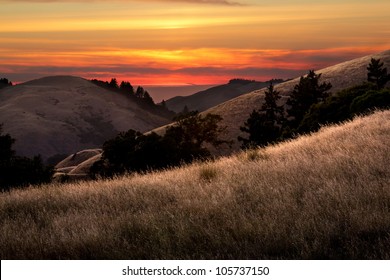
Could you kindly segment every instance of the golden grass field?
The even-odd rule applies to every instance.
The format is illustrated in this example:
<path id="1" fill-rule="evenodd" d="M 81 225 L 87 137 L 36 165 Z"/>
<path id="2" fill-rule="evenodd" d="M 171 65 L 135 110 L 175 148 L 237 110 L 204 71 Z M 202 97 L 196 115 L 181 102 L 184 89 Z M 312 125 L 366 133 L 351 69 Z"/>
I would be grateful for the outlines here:
<path id="1" fill-rule="evenodd" d="M 263 149 L 252 150 L 210 162 L 194 164 L 175 169 L 141 175 L 130 175 L 110 180 L 47 185 L 0 194 L 0 259 L 390 259 L 390 111 L 383 111 L 337 126 L 325 127 L 317 133 Z"/>

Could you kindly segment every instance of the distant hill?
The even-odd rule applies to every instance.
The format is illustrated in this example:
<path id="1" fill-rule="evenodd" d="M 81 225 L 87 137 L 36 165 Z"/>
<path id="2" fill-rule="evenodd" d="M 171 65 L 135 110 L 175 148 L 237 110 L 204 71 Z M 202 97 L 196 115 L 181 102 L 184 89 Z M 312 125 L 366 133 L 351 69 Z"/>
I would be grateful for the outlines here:
<path id="1" fill-rule="evenodd" d="M 239 130 L 240 128 L 249 117 L 250 113 L 255 109 L 259 109 L 264 102 L 264 96 L 265 88 L 239 96 L 227 101 L 202 112 L 202 114 L 212 113 L 220 115 L 223 119 L 221 126 L 227 127 L 225 138 L 235 142 L 229 147 L 219 147 L 218 150 L 210 148 L 214 155 L 229 155 L 239 150 L 241 144 L 237 139 L 238 136 L 248 137 Z M 390 49 L 381 53 L 369 55 L 315 71 L 317 73 L 322 73 L 321 82 L 330 82 L 333 86 L 329 93 L 336 93 L 344 89 L 361 84 L 367 80 L 367 67 L 370 62 L 371 58 L 379 59 L 383 62 L 385 67 L 390 71 Z M 279 101 L 281 105 L 285 105 L 294 86 L 299 83 L 300 76 L 298 78 L 281 83 L 275 86 L 275 89 L 280 92 L 282 97 Z M 166 126 L 152 130 L 160 134 L 164 133 Z"/>
<path id="2" fill-rule="evenodd" d="M 179 96 L 166 100 L 166 104 L 167 108 L 178 113 L 183 111 L 185 105 L 191 111 L 196 110 L 200 112 L 222 103 L 226 101 L 239 96 L 268 86 L 270 81 L 265 82 L 261 82 L 249 80 L 239 79 L 231 79 L 228 84 L 221 85 L 210 88 L 196 93 L 188 96 Z M 276 84 L 282 82 L 282 80 L 273 80 L 273 83 Z"/>
<path id="3" fill-rule="evenodd" d="M 14 86 L 5 88 L 0 91 L 0 123 L 4 124 L 3 128 L 5 133 L 9 133 L 12 137 L 16 139 L 15 148 L 18 154 L 28 156 L 39 154 L 45 159 L 57 154 L 71 154 L 87 148 L 100 148 L 104 141 L 115 136 L 118 132 L 133 129 L 140 131 L 147 131 L 170 122 L 170 118 L 139 104 L 133 99 L 123 94 L 116 93 L 98 86 L 89 81 L 82 78 L 70 76 L 53 76 L 35 80 Z"/>

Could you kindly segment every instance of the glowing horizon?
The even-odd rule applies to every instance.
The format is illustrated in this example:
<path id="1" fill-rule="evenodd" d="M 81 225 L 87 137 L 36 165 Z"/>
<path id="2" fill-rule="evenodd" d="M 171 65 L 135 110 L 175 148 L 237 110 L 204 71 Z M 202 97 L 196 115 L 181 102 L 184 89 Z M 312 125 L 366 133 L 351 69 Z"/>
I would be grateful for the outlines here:
<path id="1" fill-rule="evenodd" d="M 388 15 L 390 8 L 388 1 L 376 0 L 369 3 L 362 1 L 319 1 L 315 3 L 305 0 L 290 1 L 276 0 L 270 5 L 261 0 L 224 1 L 168 0 L 141 1 L 131 0 L 103 1 L 33 0 L 0 0 L 2 7 L 0 14 L 0 24 L 4 27 L 0 33 L 0 75 L 18 83 L 48 75 L 73 75 L 88 78 L 127 80 L 134 84 L 153 85 L 215 84 L 223 83 L 232 78 L 263 80 L 274 78 L 294 78 L 310 69 L 318 69 L 361 56 L 390 49 L 390 19 Z"/>

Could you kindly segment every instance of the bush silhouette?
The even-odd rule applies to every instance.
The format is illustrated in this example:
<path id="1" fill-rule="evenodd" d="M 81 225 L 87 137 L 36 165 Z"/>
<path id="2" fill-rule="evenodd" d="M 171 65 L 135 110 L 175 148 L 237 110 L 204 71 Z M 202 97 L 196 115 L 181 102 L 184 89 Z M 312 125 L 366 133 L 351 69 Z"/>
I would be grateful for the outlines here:
<path id="1" fill-rule="evenodd" d="M 16 187 L 24 187 L 33 184 L 50 183 L 53 173 L 53 168 L 44 165 L 40 156 L 36 156 L 32 159 L 25 157 L 21 157 L 15 156 L 15 152 L 12 150 L 12 146 L 15 141 L 9 134 L 2 135 L 2 126 L 0 126 L 0 189 L 6 191 Z"/>
<path id="2" fill-rule="evenodd" d="M 12 82 L 5 78 L 0 78 L 0 89 L 10 86 L 14 85 L 12 83 Z"/>
<path id="3" fill-rule="evenodd" d="M 388 89 L 381 89 L 383 90 L 376 91 L 372 90 L 367 92 L 367 93 L 356 98 L 355 98 L 351 104 L 350 109 L 351 113 L 355 114 L 364 113 L 375 108 L 376 109 L 389 109 L 390 107 L 390 90 Z"/>
<path id="4" fill-rule="evenodd" d="M 373 84 L 365 83 L 364 84 L 352 87 L 341 91 L 327 98 L 323 103 L 313 104 L 299 125 L 297 131 L 300 133 L 304 133 L 318 130 L 322 124 L 332 123 L 336 123 L 344 121 L 352 118 L 359 111 L 351 112 L 350 107 L 354 100 L 359 97 L 376 88 Z"/>
<path id="5" fill-rule="evenodd" d="M 183 163 L 187 163 L 199 159 L 204 159 L 210 157 L 210 152 L 203 145 L 207 143 L 216 147 L 220 145 L 229 142 L 218 138 L 225 129 L 217 124 L 223 119 L 218 115 L 208 114 L 204 117 L 198 114 L 194 114 L 186 118 L 178 120 L 176 124 L 167 128 L 165 135 L 161 136 L 153 132 L 148 134 L 143 134 L 139 132 L 132 130 L 120 134 L 113 139 L 106 141 L 103 146 L 103 150 L 102 159 L 94 164 L 90 171 L 91 177 L 95 178 L 99 176 L 106 177 L 110 177 L 127 172 L 142 172 L 150 170 L 156 170 L 169 167 L 177 166 Z"/>

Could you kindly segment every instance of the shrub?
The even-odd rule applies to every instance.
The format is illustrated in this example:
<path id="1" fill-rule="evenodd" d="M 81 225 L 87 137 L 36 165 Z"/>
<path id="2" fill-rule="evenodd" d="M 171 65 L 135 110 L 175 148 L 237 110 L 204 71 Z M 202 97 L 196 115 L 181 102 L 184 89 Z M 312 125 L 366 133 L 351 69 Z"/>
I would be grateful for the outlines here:
<path id="1" fill-rule="evenodd" d="M 40 156 L 36 156 L 32 159 L 24 157 L 15 156 L 15 152 L 12 150 L 12 146 L 15 141 L 9 134 L 1 135 L 1 125 L 0 127 L 0 190 L 9 190 L 15 187 L 23 187 L 32 184 L 38 184 L 47 183 L 51 181 L 54 172 L 53 168 L 44 165 Z"/>
<path id="2" fill-rule="evenodd" d="M 186 118 L 178 120 L 176 124 L 168 128 L 164 136 L 160 136 L 153 132 L 149 134 L 145 135 L 132 129 L 125 133 L 121 133 L 115 138 L 105 142 L 103 146 L 103 150 L 102 159 L 94 164 L 90 171 L 92 177 L 95 178 L 99 176 L 108 177 L 127 172 L 143 172 L 149 170 L 154 170 L 177 166 L 183 163 L 187 163 L 197 160 L 201 160 L 210 157 L 210 152 L 204 146 L 205 142 L 216 147 L 229 141 L 219 139 L 219 135 L 226 129 L 217 125 L 222 119 L 219 115 L 208 114 L 204 117 L 196 113 Z"/>
<path id="3" fill-rule="evenodd" d="M 351 113 L 356 114 L 367 112 L 367 111 L 375 108 L 380 109 L 389 109 L 390 107 L 390 92 L 389 88 L 384 90 L 376 91 L 371 90 L 365 94 L 355 98 L 352 102 L 350 108 Z"/>
<path id="4" fill-rule="evenodd" d="M 322 124 L 333 123 L 338 123 L 350 119 L 355 115 L 350 111 L 350 107 L 355 98 L 364 95 L 369 91 L 374 89 L 376 87 L 372 84 L 366 83 L 361 85 L 355 86 L 341 91 L 329 97 L 323 102 L 312 105 L 307 113 L 299 125 L 298 130 L 301 133 L 318 130 Z"/>

